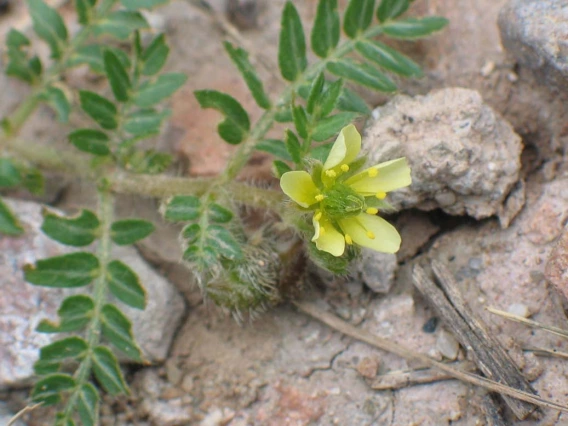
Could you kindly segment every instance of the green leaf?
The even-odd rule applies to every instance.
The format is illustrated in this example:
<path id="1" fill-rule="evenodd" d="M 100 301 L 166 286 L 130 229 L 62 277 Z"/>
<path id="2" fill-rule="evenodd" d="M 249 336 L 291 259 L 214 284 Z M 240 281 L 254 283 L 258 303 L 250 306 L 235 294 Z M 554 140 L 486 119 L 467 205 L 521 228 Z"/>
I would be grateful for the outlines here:
<path id="1" fill-rule="evenodd" d="M 294 122 L 295 127 L 300 137 L 304 139 L 308 138 L 308 118 L 305 110 L 303 106 L 299 105 L 293 107 L 292 111 Z"/>
<path id="2" fill-rule="evenodd" d="M 286 161 L 292 161 L 292 160 L 288 152 L 284 141 L 275 139 L 267 139 L 261 141 L 257 144 L 255 148 L 260 151 L 266 152 L 275 156 L 283 159 Z"/>
<path id="3" fill-rule="evenodd" d="M 19 31 L 13 28 L 9 30 L 9 31 L 6 37 L 6 45 L 10 51 L 13 49 L 18 50 L 23 47 L 31 45 L 29 38 Z"/>
<path id="4" fill-rule="evenodd" d="M 365 41 L 355 43 L 356 50 L 364 57 L 385 69 L 406 77 L 422 77 L 422 71 L 419 65 L 406 56 L 391 48 L 379 42 Z"/>
<path id="5" fill-rule="evenodd" d="M 116 106 L 112 102 L 96 93 L 84 90 L 80 90 L 79 92 L 81 108 L 104 129 L 116 129 L 118 125 L 117 118 L 117 114 L 118 114 Z"/>
<path id="6" fill-rule="evenodd" d="M 34 30 L 38 35 L 41 38 L 49 44 L 52 58 L 59 58 L 60 56 L 63 44 L 67 41 L 68 35 L 66 27 L 62 18 L 56 10 L 48 5 L 42 0 L 27 0 L 29 12 L 31 16 Z"/>
<path id="7" fill-rule="evenodd" d="M 307 67 L 306 49 L 305 38 L 301 20 L 299 15 L 295 7 L 291 1 L 287 1 L 282 14 L 278 53 L 278 62 L 281 73 L 284 78 L 289 81 L 295 81 Z"/>
<path id="8" fill-rule="evenodd" d="M 370 65 L 363 63 L 358 63 L 348 60 L 335 61 L 328 64 L 328 70 L 339 77 L 354 81 L 356 83 L 383 92 L 393 92 L 397 90 L 396 85 L 385 75 Z"/>
<path id="9" fill-rule="evenodd" d="M 201 235 L 201 227 L 198 223 L 194 223 L 183 228 L 181 235 L 186 240 L 185 242 L 189 245 L 191 245 L 195 243 Z"/>
<path id="10" fill-rule="evenodd" d="M 131 10 L 148 9 L 161 5 L 163 5 L 169 2 L 169 0 L 121 0 L 121 4 L 127 9 Z"/>
<path id="11" fill-rule="evenodd" d="M 128 245 L 133 244 L 149 236 L 155 229 L 154 225 L 150 222 L 138 219 L 126 219 L 124 220 L 116 221 L 111 226 L 111 237 L 114 243 L 118 245 Z"/>
<path id="12" fill-rule="evenodd" d="M 144 17 L 138 12 L 135 11 L 119 10 L 109 14 L 109 15 L 101 20 L 94 28 L 94 35 L 99 36 L 104 34 L 108 34 L 120 40 L 125 40 L 129 37 L 131 33 L 137 30 L 148 27 L 148 24 Z"/>
<path id="13" fill-rule="evenodd" d="M 187 78 L 186 74 L 176 73 L 169 73 L 161 75 L 154 81 L 147 82 L 141 85 L 134 97 L 134 103 L 141 108 L 147 108 L 152 106 L 171 96 L 176 91 L 186 82 Z"/>
<path id="14" fill-rule="evenodd" d="M 143 360 L 141 351 L 137 344 L 135 343 L 130 320 L 115 306 L 111 304 L 106 304 L 102 309 L 101 313 L 102 331 L 105 338 L 119 350 L 137 362 L 142 362 Z"/>
<path id="15" fill-rule="evenodd" d="M 67 66 L 72 67 L 84 64 L 88 65 L 94 73 L 104 74 L 105 70 L 104 66 L 103 53 L 108 50 L 112 51 L 119 59 L 123 67 L 127 69 L 131 68 L 131 63 L 127 53 L 120 49 L 109 46 L 104 46 L 97 44 L 91 44 L 80 47 L 70 58 Z"/>
<path id="16" fill-rule="evenodd" d="M 191 266 L 196 266 L 201 269 L 211 268 L 218 263 L 217 254 L 215 249 L 207 246 L 202 248 L 196 245 L 191 245 L 184 251 L 183 256 L 184 260 L 193 264 L 195 264 Z"/>
<path id="17" fill-rule="evenodd" d="M 77 331 L 85 327 L 91 319 L 94 308 L 94 302 L 89 296 L 83 295 L 76 295 L 65 298 L 58 310 L 59 324 L 46 320 L 42 320 L 37 327 L 36 331 L 43 333 L 68 332 Z"/>
<path id="18" fill-rule="evenodd" d="M 292 112 L 291 108 L 287 107 L 282 107 L 281 109 L 277 110 L 274 116 L 275 121 L 281 123 L 286 123 L 291 122 L 293 121 Z"/>
<path id="19" fill-rule="evenodd" d="M 99 397 L 98 390 L 90 383 L 86 383 L 81 386 L 77 401 L 77 410 L 83 426 L 95 426 L 99 424 Z"/>
<path id="20" fill-rule="evenodd" d="M 259 107 L 266 109 L 270 109 L 271 103 L 264 89 L 263 84 L 254 68 L 248 58 L 248 54 L 243 48 L 235 48 L 228 42 L 224 42 L 225 49 L 241 74 Z"/>
<path id="21" fill-rule="evenodd" d="M 100 223 L 96 215 L 92 212 L 88 210 L 82 210 L 78 216 L 66 218 L 50 213 L 44 212 L 44 219 L 41 230 L 51 238 L 63 244 L 77 247 L 86 246 L 92 243 L 98 236 Z"/>
<path id="22" fill-rule="evenodd" d="M 146 293 L 140 282 L 138 277 L 135 272 L 131 270 L 128 266 L 118 260 L 114 260 L 109 263 L 107 267 L 107 279 L 110 291 L 120 301 L 134 308 L 142 310 L 146 307 Z"/>
<path id="23" fill-rule="evenodd" d="M 375 0 L 351 0 L 348 5 L 344 15 L 344 23 L 343 25 L 344 31 L 349 38 L 355 38 L 369 27 L 372 21 L 375 3 Z"/>
<path id="24" fill-rule="evenodd" d="M 403 14 L 408 8 L 411 0 L 382 0 L 378 8 L 377 13 L 377 17 L 380 22 L 384 22 L 388 20 L 394 19 Z"/>
<path id="25" fill-rule="evenodd" d="M 233 212 L 230 210 L 216 203 L 212 203 L 212 204 L 208 206 L 208 219 L 215 223 L 227 223 L 231 221 L 233 217 Z"/>
<path id="26" fill-rule="evenodd" d="M 143 63 L 142 72 L 143 75 L 150 76 L 157 74 L 161 70 L 165 63 L 169 54 L 170 50 L 165 41 L 165 35 L 161 34 L 153 39 L 149 46 L 144 51 L 141 58 Z"/>
<path id="27" fill-rule="evenodd" d="M 90 153 L 99 156 L 105 156 L 110 154 L 109 141 L 109 137 L 104 132 L 93 129 L 80 129 L 68 134 L 69 141 L 77 148 L 82 151 Z"/>
<path id="28" fill-rule="evenodd" d="M 222 113 L 226 119 L 218 125 L 218 130 L 221 137 L 228 143 L 235 144 L 242 142 L 250 129 L 250 122 L 248 114 L 238 101 L 229 95 L 224 93 L 213 90 L 201 90 L 193 92 L 196 98 L 202 108 L 212 108 Z"/>
<path id="29" fill-rule="evenodd" d="M 42 376 L 49 375 L 58 373 L 61 369 L 61 362 L 52 362 L 39 360 L 34 363 L 33 367 L 35 375 Z"/>
<path id="30" fill-rule="evenodd" d="M 114 396 L 118 395 L 122 393 L 128 394 L 128 389 L 121 372 L 116 357 L 107 347 L 99 346 L 94 349 L 92 357 L 94 374 L 97 380 L 106 392 Z"/>
<path id="31" fill-rule="evenodd" d="M 319 108 L 320 108 L 320 117 L 325 117 L 331 113 L 335 108 L 337 104 L 343 88 L 343 79 L 339 79 L 328 85 L 328 86 L 321 96 Z"/>
<path id="32" fill-rule="evenodd" d="M 34 168 L 27 168 L 22 172 L 23 176 L 22 185 L 31 193 L 35 195 L 43 194 L 45 185 L 44 178 L 42 174 L 38 169 Z"/>
<path id="33" fill-rule="evenodd" d="M 337 275 L 345 275 L 347 272 L 350 265 L 350 260 L 344 256 L 338 257 L 332 255 L 324 251 L 317 249 L 316 244 L 310 241 L 307 245 L 307 250 L 309 257 L 314 263 L 322 268 L 327 270 Z"/>
<path id="34" fill-rule="evenodd" d="M 65 94 L 62 90 L 58 88 L 53 86 L 48 86 L 45 90 L 39 97 L 40 100 L 44 101 L 54 109 L 57 115 L 59 122 L 63 123 L 67 123 L 71 107 L 70 103 Z"/>
<path id="35" fill-rule="evenodd" d="M 127 162 L 125 166 L 127 169 L 134 173 L 153 174 L 161 173 L 168 168 L 172 161 L 171 155 L 166 153 L 160 152 L 159 152 L 152 149 L 144 151 L 136 151 L 126 159 Z"/>
<path id="36" fill-rule="evenodd" d="M 239 244 L 230 231 L 223 227 L 218 225 L 211 225 L 207 228 L 206 239 L 206 243 L 215 250 L 215 252 L 230 260 L 239 260 L 243 258 L 243 254 Z"/>
<path id="37" fill-rule="evenodd" d="M 97 0 L 75 0 L 75 8 L 77 12 L 78 16 L 79 23 L 83 25 L 87 25 L 91 22 L 93 11 L 93 7 Z"/>
<path id="38" fill-rule="evenodd" d="M 191 221 L 198 219 L 201 213 L 201 203 L 199 197 L 187 195 L 189 196 L 175 196 L 168 201 L 165 207 L 164 216 L 166 220 L 174 222 Z"/>
<path id="39" fill-rule="evenodd" d="M 20 172 L 11 160 L 6 158 L 0 158 L 0 189 L 8 188 L 12 188 L 18 186 L 22 181 L 22 177 Z"/>
<path id="40" fill-rule="evenodd" d="M 49 287 L 68 288 L 79 287 L 87 285 L 100 274 L 99 262 L 96 256 L 90 253 L 84 252 L 77 252 L 69 254 L 37 261 L 35 265 L 28 264 L 24 266 L 24 272 L 25 280 L 31 284 Z"/>
<path id="41" fill-rule="evenodd" d="M 383 27 L 383 32 L 384 34 L 393 38 L 408 39 L 412 39 L 421 38 L 429 35 L 444 28 L 449 22 L 446 18 L 434 16 L 419 18 L 410 18 L 386 23 Z"/>
<path id="42" fill-rule="evenodd" d="M 326 58 L 335 48 L 339 42 L 340 34 L 340 21 L 337 9 L 337 0 L 320 0 L 318 6 L 313 28 L 311 34 L 311 43 L 312 49 L 320 58 Z"/>
<path id="43" fill-rule="evenodd" d="M 325 84 L 325 80 L 323 72 L 321 72 L 312 83 L 307 100 L 306 109 L 309 114 L 313 114 L 315 109 L 319 105 Z"/>
<path id="44" fill-rule="evenodd" d="M 41 402 L 45 405 L 54 405 L 60 401 L 60 393 L 67 391 L 71 391 L 75 386 L 75 380 L 70 376 L 66 374 L 54 374 L 39 380 L 32 389 L 31 395 L 34 402 Z"/>
<path id="45" fill-rule="evenodd" d="M 352 122 L 359 114 L 351 112 L 342 112 L 337 114 L 330 116 L 318 122 L 312 134 L 313 140 L 318 141 L 323 141 L 328 139 L 338 134 L 341 129 Z"/>
<path id="46" fill-rule="evenodd" d="M 301 164 L 302 158 L 302 149 L 299 141 L 297 137 L 293 132 L 288 129 L 286 132 L 285 144 L 287 151 L 295 164 Z"/>
<path id="47" fill-rule="evenodd" d="M 140 135 L 150 133 L 159 133 L 163 121 L 171 115 L 171 110 L 157 111 L 154 109 L 142 109 L 127 116 L 123 125 L 123 129 L 129 133 L 135 135 Z"/>
<path id="48" fill-rule="evenodd" d="M 279 160 L 275 160 L 273 163 L 274 168 L 276 173 L 275 173 L 278 178 L 280 178 L 283 174 L 292 170 L 288 164 L 284 163 L 285 162 Z"/>
<path id="49" fill-rule="evenodd" d="M 344 111 L 357 112 L 364 115 L 370 115 L 371 111 L 366 102 L 363 98 L 353 91 L 344 86 L 341 94 L 337 104 L 337 109 Z"/>
<path id="50" fill-rule="evenodd" d="M 105 71 L 114 95 L 117 101 L 122 102 L 126 102 L 129 98 L 131 86 L 130 78 L 129 78 L 127 70 L 113 51 L 109 50 L 105 50 L 103 57 Z"/>
<path id="51" fill-rule="evenodd" d="M 52 362 L 59 363 L 64 361 L 69 358 L 80 360 L 85 356 L 89 348 L 87 343 L 84 339 L 74 336 L 59 340 L 45 346 L 40 349 L 40 361 L 45 362 Z"/>
<path id="52" fill-rule="evenodd" d="M 24 230 L 17 220 L 14 215 L 4 202 L 0 198 L 0 234 L 14 236 L 22 234 Z"/>
<path id="53" fill-rule="evenodd" d="M 333 143 L 331 142 L 329 143 L 322 144 L 314 148 L 310 151 L 310 157 L 319 161 L 323 163 L 327 158 L 330 152 L 333 145 Z"/>

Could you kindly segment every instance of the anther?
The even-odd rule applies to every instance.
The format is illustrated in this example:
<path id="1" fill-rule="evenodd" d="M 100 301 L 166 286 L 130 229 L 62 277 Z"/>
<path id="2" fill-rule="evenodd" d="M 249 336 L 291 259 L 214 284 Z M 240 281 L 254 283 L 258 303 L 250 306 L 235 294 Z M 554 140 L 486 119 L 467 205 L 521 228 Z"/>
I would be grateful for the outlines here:
<path id="1" fill-rule="evenodd" d="M 376 193 L 376 198 L 377 198 L 381 200 L 385 198 L 386 198 L 386 192 L 380 192 Z"/>
<path id="2" fill-rule="evenodd" d="M 325 172 L 326 176 L 330 177 L 331 178 L 335 178 L 337 175 L 337 173 L 333 170 L 326 170 Z"/>
<path id="3" fill-rule="evenodd" d="M 320 226 L 319 231 L 319 236 L 321 236 L 325 235 L 326 230 L 325 229 L 323 226 Z"/>
<path id="4" fill-rule="evenodd" d="M 352 245 L 353 243 L 353 241 L 350 235 L 349 234 L 345 234 L 344 239 L 345 237 L 345 241 L 348 245 Z"/>
<path id="5" fill-rule="evenodd" d="M 374 238 L 375 240 L 375 236 L 373 232 L 369 231 L 366 232 L 367 237 L 373 240 Z"/>
<path id="6" fill-rule="evenodd" d="M 340 169 L 344 172 L 348 172 L 350 168 L 349 169 L 349 165 L 345 164 L 342 164 L 340 167 Z"/>
<path id="7" fill-rule="evenodd" d="M 378 209 L 377 208 L 373 208 L 371 207 L 366 209 L 366 213 L 372 215 L 376 215 L 378 213 Z"/>
<path id="8" fill-rule="evenodd" d="M 319 194 L 315 196 L 315 200 L 319 202 L 320 202 L 325 198 L 324 195 L 320 194 Z"/>
<path id="9" fill-rule="evenodd" d="M 315 220 L 318 221 L 322 218 L 322 212 L 318 212 L 314 217 Z"/>
<path id="10" fill-rule="evenodd" d="M 376 168 L 372 168 L 368 170 L 368 176 L 372 178 L 377 176 L 379 172 L 378 171 Z"/>

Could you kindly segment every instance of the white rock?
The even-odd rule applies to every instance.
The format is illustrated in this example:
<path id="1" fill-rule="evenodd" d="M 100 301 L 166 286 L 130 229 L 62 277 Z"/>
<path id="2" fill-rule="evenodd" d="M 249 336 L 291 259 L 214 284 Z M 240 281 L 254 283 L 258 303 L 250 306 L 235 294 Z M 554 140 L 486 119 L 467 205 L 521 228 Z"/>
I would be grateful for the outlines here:
<path id="1" fill-rule="evenodd" d="M 453 362 L 458 356 L 459 350 L 459 343 L 452 334 L 444 330 L 441 330 L 437 337 L 436 343 L 436 347 L 443 357 Z"/>

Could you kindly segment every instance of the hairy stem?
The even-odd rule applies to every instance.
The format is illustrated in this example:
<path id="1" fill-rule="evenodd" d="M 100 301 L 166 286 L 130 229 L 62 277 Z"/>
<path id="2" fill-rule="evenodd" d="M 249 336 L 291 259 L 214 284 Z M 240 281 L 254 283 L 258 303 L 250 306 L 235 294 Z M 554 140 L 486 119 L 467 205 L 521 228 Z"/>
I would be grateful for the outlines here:
<path id="1" fill-rule="evenodd" d="M 112 240 L 111 239 L 111 226 L 114 215 L 114 196 L 106 189 L 99 190 L 98 215 L 101 225 L 101 235 L 97 251 L 100 267 L 99 275 L 95 281 L 93 290 L 94 308 L 91 321 L 87 329 L 86 340 L 88 347 L 86 356 L 85 356 L 75 374 L 76 387 L 67 401 L 65 412 L 65 420 L 71 419 L 83 385 L 89 382 L 90 377 L 92 373 L 92 355 L 95 348 L 99 345 L 101 338 L 101 312 L 104 305 L 107 300 L 107 266 L 111 259 Z"/>
<path id="2" fill-rule="evenodd" d="M 253 128 L 245 141 L 240 144 L 239 148 L 229 162 L 221 179 L 222 182 L 227 182 L 233 180 L 248 161 L 254 150 L 257 143 L 263 138 L 273 125 L 278 107 L 289 103 L 294 93 L 303 85 L 325 70 L 328 64 L 333 61 L 341 58 L 353 50 L 355 45 L 358 41 L 368 39 L 379 35 L 382 31 L 382 26 L 373 26 L 358 36 L 357 38 L 346 41 L 332 52 L 328 57 L 320 60 L 307 68 L 296 81 L 291 83 L 282 93 L 276 105 L 270 109 L 266 111 Z"/>

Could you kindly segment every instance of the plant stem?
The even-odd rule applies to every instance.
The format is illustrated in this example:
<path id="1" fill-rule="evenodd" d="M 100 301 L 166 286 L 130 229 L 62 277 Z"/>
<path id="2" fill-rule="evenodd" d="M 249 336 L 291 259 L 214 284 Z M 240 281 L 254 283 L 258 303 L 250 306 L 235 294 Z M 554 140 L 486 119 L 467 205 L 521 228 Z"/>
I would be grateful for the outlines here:
<path id="1" fill-rule="evenodd" d="M 106 189 L 99 189 L 98 215 L 101 225 L 101 235 L 97 251 L 97 256 L 100 263 L 100 267 L 99 274 L 95 281 L 93 290 L 94 308 L 92 314 L 92 318 L 87 330 L 86 341 L 88 346 L 87 353 L 81 362 L 75 374 L 76 387 L 69 397 L 67 401 L 65 412 L 65 419 L 71 419 L 83 385 L 89 382 L 90 377 L 92 373 L 92 357 L 94 349 L 99 345 L 101 338 L 101 312 L 104 305 L 107 300 L 107 266 L 110 261 L 111 257 L 112 242 L 111 237 L 111 226 L 114 215 L 114 196 Z"/>
<path id="2" fill-rule="evenodd" d="M 354 49 L 355 44 L 359 41 L 375 37 L 382 32 L 382 26 L 373 26 L 361 34 L 356 38 L 347 41 L 337 48 L 326 58 L 320 60 L 306 69 L 297 80 L 293 82 L 284 90 L 275 106 L 265 112 L 256 124 L 245 141 L 240 144 L 239 148 L 229 162 L 223 174 L 220 179 L 223 183 L 233 180 L 248 161 L 254 150 L 256 145 L 266 134 L 270 129 L 275 119 L 276 112 L 279 106 L 287 104 L 298 89 L 321 72 L 323 72 L 329 63 L 339 59 Z"/>

